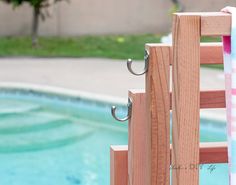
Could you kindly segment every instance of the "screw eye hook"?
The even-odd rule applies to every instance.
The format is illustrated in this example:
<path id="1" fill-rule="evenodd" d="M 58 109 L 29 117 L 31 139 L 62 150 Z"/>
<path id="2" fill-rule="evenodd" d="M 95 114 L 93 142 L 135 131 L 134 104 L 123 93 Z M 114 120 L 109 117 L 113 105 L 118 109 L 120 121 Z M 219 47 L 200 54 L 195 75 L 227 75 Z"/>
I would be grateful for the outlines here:
<path id="1" fill-rule="evenodd" d="M 133 63 L 132 59 L 128 59 L 127 62 L 127 67 L 131 74 L 132 73 L 134 75 L 139 76 L 145 74 L 148 70 L 149 55 L 149 53 L 146 49 L 145 51 L 144 58 L 145 64 L 143 72 L 137 73 L 133 71 L 132 67 L 132 63 Z"/>
<path id="2" fill-rule="evenodd" d="M 132 101 L 129 97 L 127 106 L 128 108 L 128 112 L 126 117 L 122 118 L 118 118 L 116 115 L 116 111 L 117 107 L 116 106 L 112 106 L 111 109 L 111 113 L 114 119 L 120 122 L 124 122 L 130 119 L 131 118 L 132 108 Z"/>

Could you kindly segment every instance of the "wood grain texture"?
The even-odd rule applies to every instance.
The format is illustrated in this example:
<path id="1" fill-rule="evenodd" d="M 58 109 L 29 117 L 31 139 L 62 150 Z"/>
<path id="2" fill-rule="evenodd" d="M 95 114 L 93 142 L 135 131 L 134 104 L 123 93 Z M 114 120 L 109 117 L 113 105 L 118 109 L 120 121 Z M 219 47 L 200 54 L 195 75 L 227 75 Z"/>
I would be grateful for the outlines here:
<path id="1" fill-rule="evenodd" d="M 189 169 L 196 167 L 198 168 L 200 164 L 204 164 L 219 163 L 228 163 L 228 154 L 227 143 L 225 142 L 212 142 L 208 143 L 200 143 L 199 154 L 199 163 L 195 165 L 196 164 L 188 166 Z M 172 145 L 170 145 L 170 150 L 172 150 Z M 170 158 L 172 158 L 171 155 Z"/>
<path id="2" fill-rule="evenodd" d="M 201 26 L 200 30 L 201 32 L 201 36 L 215 36 L 230 35 L 231 31 L 231 15 L 226 13 L 218 12 L 195 12 L 193 13 L 176 13 L 177 16 L 199 16 L 201 19 Z"/>
<path id="3" fill-rule="evenodd" d="M 214 90 L 210 91 L 202 91 L 200 94 L 200 107 L 201 109 L 214 108 L 224 108 L 226 107 L 225 98 L 225 90 Z"/>
<path id="4" fill-rule="evenodd" d="M 201 43 L 200 46 L 200 63 L 203 64 L 223 64 L 223 54 L 222 43 Z M 172 53 L 172 45 L 168 44 L 146 44 L 146 47 L 149 51 L 149 48 L 162 47 L 170 47 Z M 171 57 L 170 64 L 171 66 L 172 64 L 172 55 Z"/>
<path id="5" fill-rule="evenodd" d="M 228 157 L 227 142 L 211 142 L 207 143 L 203 142 L 205 143 L 200 143 L 199 154 L 199 164 L 203 164 L 220 163 L 228 163 Z M 124 149 L 121 151 L 128 153 L 128 146 L 122 146 Z M 120 146 L 113 146 L 114 150 L 114 152 L 117 152 L 117 147 L 119 150 Z M 170 152 L 172 149 L 172 145 L 170 145 Z M 170 159 L 171 157 L 171 151 L 170 153 Z"/>
<path id="6" fill-rule="evenodd" d="M 203 64 L 223 64 L 223 52 L 222 43 L 201 43 L 200 46 L 200 63 Z"/>
<path id="7" fill-rule="evenodd" d="M 199 167 L 199 164 L 222 163 L 227 163 L 228 161 L 228 154 L 227 143 L 224 142 L 220 143 L 215 142 L 213 143 L 202 143 L 200 144 L 200 148 L 199 159 L 200 159 L 199 163 L 196 167 Z M 129 183 L 125 184 L 127 179 L 128 179 L 128 161 L 127 161 L 125 156 L 128 156 L 128 146 L 122 146 L 122 150 L 120 149 L 121 147 L 119 146 L 112 146 L 112 154 L 113 158 L 112 161 L 116 161 L 115 169 L 111 167 L 111 171 L 113 174 L 111 177 L 111 185 L 129 185 L 127 184 Z M 172 147 L 170 144 L 170 155 L 171 153 Z M 123 161 L 122 158 L 125 157 Z M 121 179 L 116 179 L 119 177 Z M 194 166 L 190 166 L 191 168 Z M 171 160 L 171 155 L 170 158 Z"/>
<path id="8" fill-rule="evenodd" d="M 171 52 L 170 47 L 166 46 L 162 46 L 158 47 L 149 47 L 149 66 L 148 71 L 146 75 L 146 90 L 147 112 L 147 117 L 149 128 L 150 128 L 148 134 L 150 138 L 151 146 L 150 144 L 151 158 L 151 185 L 169 185 L 170 181 L 170 171 L 169 167 L 170 161 L 169 155 L 170 156 L 169 146 L 170 142 L 170 107 L 169 84 L 170 73 L 169 69 L 169 65 L 171 58 Z"/>
<path id="9" fill-rule="evenodd" d="M 189 169 L 189 165 L 195 165 L 199 164 L 199 134 L 200 112 L 200 39 L 200 16 L 194 15 L 188 16 L 175 14 L 173 22 L 173 73 L 172 77 L 173 83 L 173 90 L 172 103 L 173 107 L 172 130 L 172 141 L 173 145 L 172 156 L 172 166 L 174 169 L 172 172 L 172 185 L 199 185 L 199 169 Z"/>
<path id="10" fill-rule="evenodd" d="M 216 13 L 206 13 L 201 15 L 201 35 L 204 36 L 215 36 L 230 35 L 231 33 L 231 15 L 229 14 L 218 12 Z"/>
<path id="11" fill-rule="evenodd" d="M 139 91 L 140 90 L 133 90 L 129 91 L 129 96 L 132 100 L 132 116 L 130 120 L 129 121 L 129 140 L 128 163 L 128 173 L 129 185 L 139 185 L 150 184 L 150 178 L 149 173 L 150 175 L 149 166 L 149 161 L 151 157 L 149 151 L 148 152 L 149 147 L 148 138 L 147 132 L 148 134 L 148 127 L 145 114 L 146 112 L 146 104 L 145 93 L 143 93 L 143 90 Z"/>
<path id="12" fill-rule="evenodd" d="M 214 90 L 210 91 L 204 91 L 200 92 L 200 107 L 201 109 L 218 108 L 224 108 L 226 107 L 225 98 L 225 90 Z M 172 93 L 170 93 L 170 98 L 172 101 Z M 172 102 L 170 105 L 170 110 L 172 110 Z"/>
<path id="13" fill-rule="evenodd" d="M 228 163 L 228 156 L 227 143 L 223 142 L 219 143 L 215 142 L 211 143 L 201 143 L 200 146 L 200 164 L 220 163 Z"/>
<path id="14" fill-rule="evenodd" d="M 128 185 L 128 146 L 111 146 L 110 151 L 110 185 Z"/>

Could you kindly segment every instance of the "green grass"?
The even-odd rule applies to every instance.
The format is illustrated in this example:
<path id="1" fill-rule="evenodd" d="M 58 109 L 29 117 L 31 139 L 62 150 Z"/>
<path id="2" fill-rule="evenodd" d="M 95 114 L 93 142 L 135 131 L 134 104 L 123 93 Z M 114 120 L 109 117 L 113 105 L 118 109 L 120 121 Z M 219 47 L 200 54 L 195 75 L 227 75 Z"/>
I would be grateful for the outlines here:
<path id="1" fill-rule="evenodd" d="M 49 37 L 41 37 L 39 40 L 39 47 L 32 49 L 30 37 L 10 37 L 0 38 L 0 57 L 9 56 L 24 56 L 47 57 L 102 57 L 118 59 L 124 59 L 128 58 L 139 59 L 143 59 L 144 51 L 144 43 L 155 43 L 160 42 L 160 36 L 156 35 L 133 35 L 129 36 L 86 36 L 69 38 Z"/>
<path id="2" fill-rule="evenodd" d="M 201 40 L 201 42 L 220 42 L 221 40 L 221 38 L 219 37 L 202 37 Z M 223 69 L 223 65 L 221 64 L 212 64 L 214 65 L 210 64 L 212 65 L 203 65 L 201 66 L 215 69 Z"/>
<path id="3" fill-rule="evenodd" d="M 205 37 L 201 37 L 201 42 L 221 42 L 221 37 L 209 37 L 203 36 Z"/>
<path id="4" fill-rule="evenodd" d="M 86 36 L 66 38 L 52 37 L 43 37 L 39 38 L 39 45 L 37 48 L 33 48 L 31 44 L 31 39 L 28 37 L 0 37 L 0 57 L 17 56 L 15 57 L 22 56 L 45 57 L 101 57 L 117 59 L 125 59 L 130 58 L 138 60 L 142 60 L 144 55 L 144 47 L 145 43 L 156 43 L 160 42 L 161 35 L 147 34 L 145 35 L 128 35 L 106 36 Z M 215 42 L 220 41 L 220 38 L 203 37 L 201 40 L 203 42 Z M 204 65 L 212 68 L 218 68 L 222 69 L 224 67 L 221 65 Z"/>

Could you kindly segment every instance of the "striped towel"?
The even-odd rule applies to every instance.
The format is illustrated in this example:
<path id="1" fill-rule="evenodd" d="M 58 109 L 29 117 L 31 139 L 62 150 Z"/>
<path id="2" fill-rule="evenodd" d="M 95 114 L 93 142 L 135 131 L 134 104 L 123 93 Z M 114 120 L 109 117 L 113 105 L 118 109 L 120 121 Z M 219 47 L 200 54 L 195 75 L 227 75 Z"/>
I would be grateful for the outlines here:
<path id="1" fill-rule="evenodd" d="M 227 118 L 227 122 L 228 150 L 229 172 L 229 184 L 232 185 L 236 185 L 236 8 L 232 7 L 227 7 L 221 10 L 224 12 L 233 14 L 232 15 L 231 32 L 231 36 L 223 36 L 224 58 L 224 65 L 225 79 L 226 99 Z"/>

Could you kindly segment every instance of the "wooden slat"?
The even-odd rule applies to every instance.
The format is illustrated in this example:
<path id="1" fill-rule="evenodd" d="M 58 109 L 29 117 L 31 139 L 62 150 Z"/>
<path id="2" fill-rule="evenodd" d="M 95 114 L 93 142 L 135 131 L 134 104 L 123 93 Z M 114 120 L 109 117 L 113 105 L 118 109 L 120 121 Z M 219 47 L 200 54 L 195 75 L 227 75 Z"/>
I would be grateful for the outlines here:
<path id="1" fill-rule="evenodd" d="M 172 141 L 173 145 L 172 156 L 172 166 L 176 167 L 176 169 L 172 171 L 172 185 L 199 185 L 199 169 L 191 170 L 187 167 L 190 165 L 199 164 L 199 133 L 200 111 L 200 39 L 200 16 L 179 16 L 177 13 L 174 17 L 173 26 L 173 76 L 172 74 L 173 82 L 173 90 L 172 103 L 173 107 L 172 128 Z"/>
<path id="2" fill-rule="evenodd" d="M 223 64 L 223 52 L 222 43 L 201 43 L 200 46 L 200 63 L 203 64 Z"/>
<path id="3" fill-rule="evenodd" d="M 147 120 L 149 128 L 150 128 L 147 134 L 150 138 L 151 144 L 149 150 L 151 153 L 151 161 L 150 165 L 151 169 L 151 185 L 170 185 L 170 172 L 169 168 L 170 160 L 169 156 L 170 156 L 169 146 L 170 142 L 170 113 L 169 109 L 170 105 L 169 86 L 170 70 L 169 65 L 171 58 L 172 53 L 171 52 L 170 47 L 163 46 L 161 47 L 150 47 L 149 50 L 150 55 L 149 58 L 149 66 L 148 71 L 146 75 L 146 86 L 147 114 Z"/>
<path id="4" fill-rule="evenodd" d="M 201 15 L 201 35 L 204 36 L 213 36 L 230 35 L 231 33 L 231 15 L 229 14 L 218 12 L 214 13 L 205 13 Z"/>
<path id="5" fill-rule="evenodd" d="M 200 52 L 200 60 L 201 64 L 223 64 L 223 54 L 222 43 L 201 43 Z M 169 44 L 146 44 L 146 48 L 149 50 L 154 47 L 170 47 L 172 53 L 172 46 Z M 170 65 L 172 65 L 172 59 L 169 62 L 170 62 Z M 172 58 L 172 55 L 171 57 Z"/>
<path id="6" fill-rule="evenodd" d="M 228 154 L 227 143 L 225 142 L 212 142 L 210 143 L 200 143 L 199 164 L 203 164 L 220 163 L 228 163 Z M 128 146 L 122 151 L 125 152 L 126 152 L 128 156 Z M 123 175 L 128 177 L 128 173 L 125 175 L 125 172 L 129 171 L 126 168 Z M 170 144 L 170 155 L 171 153 L 172 147 Z M 119 161 L 122 163 L 125 161 Z M 113 148 L 115 147 L 117 146 L 113 146 Z M 121 165 L 119 166 L 123 166 L 125 165 Z M 116 150 L 113 151 L 116 152 Z M 170 157 L 171 159 L 171 154 Z M 118 145 L 117 147 L 119 147 Z"/>
<path id="7" fill-rule="evenodd" d="M 111 146 L 110 151 L 110 185 L 128 185 L 128 146 Z"/>
<path id="8" fill-rule="evenodd" d="M 228 156 L 227 143 L 225 142 L 211 142 L 207 143 L 207 142 L 205 143 L 200 143 L 199 154 L 199 163 L 197 164 L 189 164 L 191 165 L 187 167 L 194 166 L 199 166 L 199 164 L 203 164 L 220 163 L 228 163 Z M 170 150 L 172 150 L 172 145 L 170 145 Z M 171 155 L 170 158 L 172 158 Z"/>
<path id="9" fill-rule="evenodd" d="M 223 90 L 215 90 L 213 91 L 204 91 L 200 92 L 200 107 L 201 109 L 216 108 L 224 108 L 226 107 L 225 98 L 225 91 Z M 172 102 L 170 105 L 170 111 L 172 108 Z M 172 100 L 172 93 L 170 93 L 170 97 Z"/>
<path id="10" fill-rule="evenodd" d="M 195 12 L 193 13 L 176 13 L 176 15 L 181 16 L 200 16 L 201 18 L 201 29 L 200 27 L 201 32 L 201 36 L 217 36 L 226 35 L 230 35 L 231 31 L 231 15 L 229 14 L 224 13 L 220 12 L 206 12 L 208 13 L 200 12 Z"/>
<path id="11" fill-rule="evenodd" d="M 225 98 L 225 91 L 223 90 L 217 90 L 219 91 L 215 90 L 217 91 L 204 91 L 200 93 L 200 108 L 204 109 L 205 108 L 224 108 L 226 107 Z"/>
<path id="12" fill-rule="evenodd" d="M 203 109 L 221 108 L 225 108 L 226 107 L 225 96 L 225 90 L 211 90 L 207 91 L 201 91 L 200 94 L 200 108 Z M 172 110 L 172 94 L 170 91 L 170 105 L 169 110 Z M 145 93 L 145 90 L 143 89 L 138 91 L 140 92 L 138 93 Z"/>
<path id="13" fill-rule="evenodd" d="M 222 143 L 201 143 L 200 146 L 200 153 L 199 160 L 200 158 L 199 164 L 221 163 L 228 163 L 228 156 L 227 143 Z M 120 146 L 113 146 L 112 148 L 113 156 L 116 158 L 112 160 L 115 161 L 116 161 L 116 171 L 112 171 L 115 172 L 117 172 L 117 176 L 116 174 L 113 174 L 113 178 L 115 176 L 121 178 L 120 180 L 124 179 L 128 179 L 128 164 L 127 160 L 121 160 L 120 156 L 122 152 L 122 156 L 127 156 L 128 154 L 128 146 L 124 147 L 125 146 L 121 147 L 124 149 L 121 151 L 120 150 Z M 126 181 L 122 181 L 122 183 L 118 185 L 129 185 L 127 184 L 129 183 L 125 184 Z M 170 153 L 171 155 L 171 150 L 172 146 L 170 146 Z M 192 170 L 192 168 L 194 166 L 190 166 Z M 113 184 L 110 185 L 114 185 L 114 182 Z M 198 166 L 199 165 L 195 166 L 198 167 Z"/>
<path id="14" fill-rule="evenodd" d="M 148 127 L 145 115 L 146 111 L 146 104 L 145 93 L 141 90 L 133 90 L 129 91 L 129 96 L 132 100 L 132 116 L 130 120 L 129 121 L 129 142 L 128 163 L 129 185 L 141 185 L 150 184 L 150 178 L 149 173 L 150 175 L 149 166 L 149 161 L 151 157 L 149 150 L 148 151 L 150 142 L 148 140 Z"/>
<path id="15" fill-rule="evenodd" d="M 214 142 L 216 143 L 201 143 L 200 146 L 200 164 L 217 163 L 228 163 L 228 156 L 227 143 L 224 142 L 220 143 Z"/>

